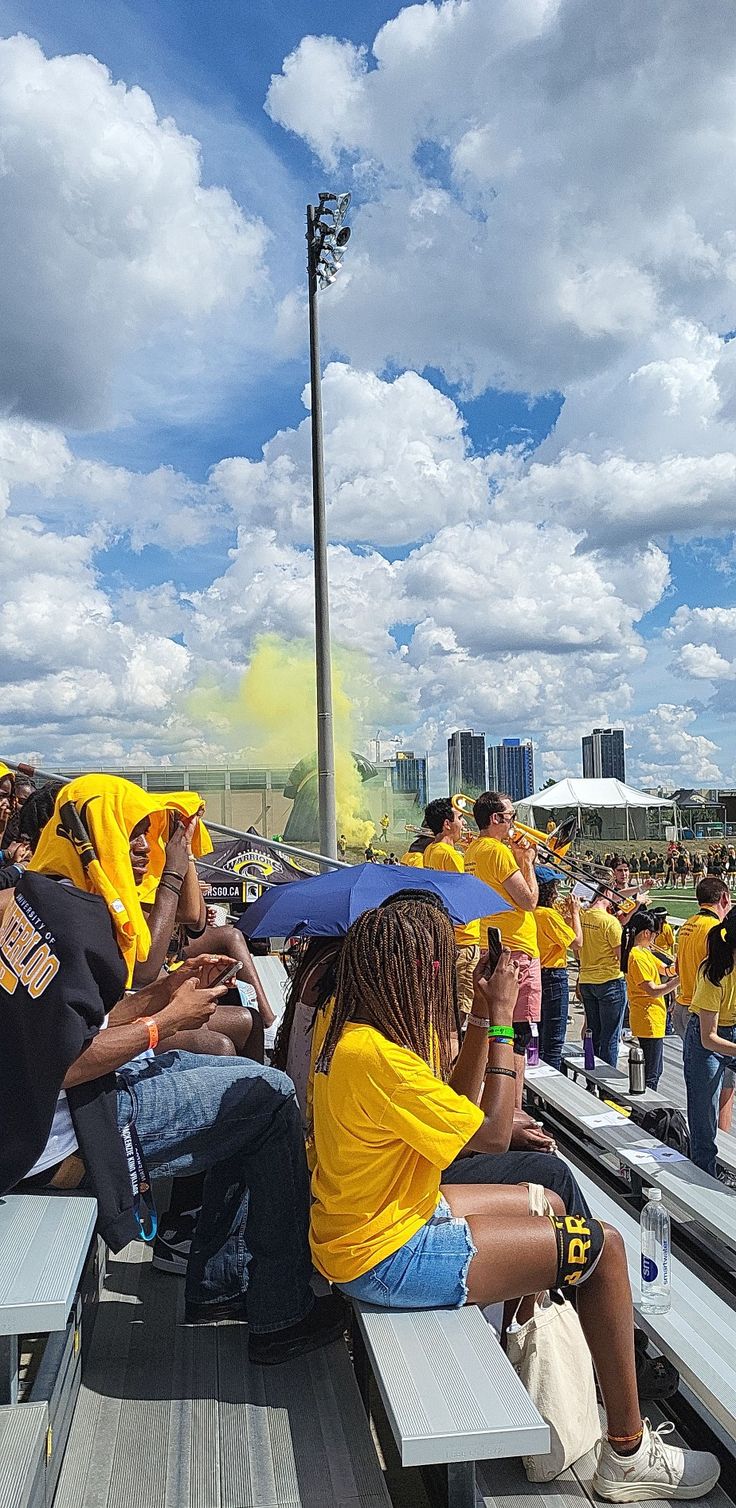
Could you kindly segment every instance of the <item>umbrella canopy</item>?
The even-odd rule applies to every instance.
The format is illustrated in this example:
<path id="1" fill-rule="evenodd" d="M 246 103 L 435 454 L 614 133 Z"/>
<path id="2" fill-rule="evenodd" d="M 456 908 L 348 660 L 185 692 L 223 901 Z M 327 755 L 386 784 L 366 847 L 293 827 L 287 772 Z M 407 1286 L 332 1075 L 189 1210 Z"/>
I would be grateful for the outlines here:
<path id="1" fill-rule="evenodd" d="M 337 936 L 345 934 L 351 923 L 365 911 L 374 908 L 394 892 L 406 889 L 431 891 L 441 898 L 454 925 L 464 925 L 475 919 L 512 909 L 507 901 L 488 885 L 472 876 L 389 865 L 364 863 L 295 882 L 269 890 L 250 906 L 238 924 L 247 937 Z"/>

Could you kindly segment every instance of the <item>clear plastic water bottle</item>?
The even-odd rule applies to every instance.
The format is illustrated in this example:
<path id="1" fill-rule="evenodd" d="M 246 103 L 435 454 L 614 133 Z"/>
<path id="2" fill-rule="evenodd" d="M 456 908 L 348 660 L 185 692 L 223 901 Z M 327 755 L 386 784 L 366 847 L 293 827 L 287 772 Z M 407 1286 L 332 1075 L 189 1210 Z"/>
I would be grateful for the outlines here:
<path id="1" fill-rule="evenodd" d="M 666 1313 L 671 1308 L 671 1240 L 670 1217 L 662 1202 L 661 1189 L 651 1188 L 646 1191 L 648 1200 L 641 1213 L 641 1311 L 652 1313 Z"/>
<path id="2" fill-rule="evenodd" d="M 531 1035 L 526 1048 L 526 1060 L 529 1067 L 539 1064 L 539 1043 L 538 1028 L 536 1023 L 531 1023 L 530 1026 Z"/>

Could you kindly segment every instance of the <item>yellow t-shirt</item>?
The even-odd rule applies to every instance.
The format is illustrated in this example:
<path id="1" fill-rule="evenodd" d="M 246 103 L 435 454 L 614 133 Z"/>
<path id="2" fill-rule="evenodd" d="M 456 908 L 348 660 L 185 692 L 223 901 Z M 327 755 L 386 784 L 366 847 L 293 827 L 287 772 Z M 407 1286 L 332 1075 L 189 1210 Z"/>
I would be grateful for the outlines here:
<path id="1" fill-rule="evenodd" d="M 662 925 L 660 930 L 654 940 L 653 946 L 674 957 L 675 945 L 675 934 L 673 929 L 669 922 L 665 921 Z"/>
<path id="2" fill-rule="evenodd" d="M 736 1026 L 736 971 L 732 970 L 716 987 L 699 973 L 696 982 L 690 1007 L 691 1012 L 698 1014 L 702 1011 L 711 1012 L 718 1012 L 718 1024 L 725 1026 Z"/>
<path id="3" fill-rule="evenodd" d="M 344 1027 L 328 1073 L 314 1075 L 313 1094 L 316 1165 L 312 1179 L 311 1246 L 315 1266 L 329 1281 L 346 1282 L 363 1274 L 404 1245 L 432 1216 L 438 1204 L 441 1173 L 482 1125 L 483 1111 L 442 1082 L 416 1054 L 390 1042 L 372 1027 L 352 1022 Z"/>
<path id="4" fill-rule="evenodd" d="M 437 839 L 428 845 L 423 854 L 423 868 L 441 871 L 465 873 L 465 865 L 463 855 L 450 843 Z M 478 946 L 480 942 L 480 921 L 475 921 L 463 926 L 455 927 L 455 938 L 457 946 Z"/>
<path id="5" fill-rule="evenodd" d="M 555 907 L 537 907 L 534 912 L 536 923 L 541 968 L 562 968 L 566 966 L 568 949 L 575 937 L 574 932 Z"/>
<path id="6" fill-rule="evenodd" d="M 707 954 L 708 935 L 713 926 L 720 925 L 718 917 L 711 911 L 701 911 L 689 917 L 678 930 L 676 955 L 677 971 L 680 981 L 677 993 L 678 1003 L 689 1007 L 692 1001 L 699 968 Z"/>
<path id="7" fill-rule="evenodd" d="M 505 881 L 513 874 L 519 872 L 519 866 L 510 848 L 498 840 L 483 836 L 475 839 L 469 844 L 465 854 L 465 872 L 470 874 L 490 885 L 508 901 L 513 910 L 488 915 L 481 920 L 481 936 L 485 935 L 488 926 L 494 926 L 500 931 L 503 944 L 511 950 L 525 953 L 531 957 L 539 957 L 536 924 L 533 911 L 519 911 L 505 887 Z"/>
<path id="8" fill-rule="evenodd" d="M 580 970 L 579 979 L 581 984 L 592 984 L 605 983 L 622 977 L 619 958 L 614 951 L 621 946 L 622 928 L 617 918 L 599 908 L 581 912 L 581 922 L 583 942 L 580 952 Z"/>
<path id="9" fill-rule="evenodd" d="M 401 856 L 400 863 L 408 867 L 423 867 L 424 863 L 423 854 L 417 851 L 408 850 Z"/>
<path id="10" fill-rule="evenodd" d="M 664 966 L 654 957 L 649 949 L 634 945 L 630 951 L 626 973 L 631 1029 L 635 1036 L 641 1038 L 662 1038 L 666 1032 L 666 1004 L 663 996 L 651 997 L 641 987 L 646 982 L 660 985 Z"/>

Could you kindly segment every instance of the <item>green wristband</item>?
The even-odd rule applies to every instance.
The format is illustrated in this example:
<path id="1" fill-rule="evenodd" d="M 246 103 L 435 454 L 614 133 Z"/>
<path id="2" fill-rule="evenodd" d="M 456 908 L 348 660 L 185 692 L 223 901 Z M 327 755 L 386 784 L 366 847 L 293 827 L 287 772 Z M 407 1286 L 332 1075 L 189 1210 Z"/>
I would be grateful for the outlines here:
<path id="1" fill-rule="evenodd" d="M 487 1033 L 489 1039 L 497 1039 L 514 1041 L 514 1029 L 510 1026 L 488 1026 Z"/>

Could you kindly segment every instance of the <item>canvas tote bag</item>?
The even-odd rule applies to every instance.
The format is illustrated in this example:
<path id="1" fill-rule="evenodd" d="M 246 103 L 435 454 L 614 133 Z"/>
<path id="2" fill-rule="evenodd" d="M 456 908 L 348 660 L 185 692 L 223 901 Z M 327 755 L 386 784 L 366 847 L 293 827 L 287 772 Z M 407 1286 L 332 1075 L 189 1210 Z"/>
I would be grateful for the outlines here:
<path id="1" fill-rule="evenodd" d="M 543 1456 L 522 1457 L 528 1480 L 536 1482 L 551 1481 L 595 1446 L 601 1435 L 593 1366 L 576 1311 L 559 1293 L 537 1295 L 533 1316 L 523 1324 L 509 1326 L 507 1338 L 507 1354 L 525 1388 L 550 1430 L 550 1452 Z M 547 1202 L 541 1185 L 529 1185 L 529 1213 L 544 1215 L 547 1211 Z"/>

